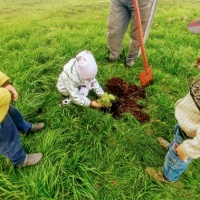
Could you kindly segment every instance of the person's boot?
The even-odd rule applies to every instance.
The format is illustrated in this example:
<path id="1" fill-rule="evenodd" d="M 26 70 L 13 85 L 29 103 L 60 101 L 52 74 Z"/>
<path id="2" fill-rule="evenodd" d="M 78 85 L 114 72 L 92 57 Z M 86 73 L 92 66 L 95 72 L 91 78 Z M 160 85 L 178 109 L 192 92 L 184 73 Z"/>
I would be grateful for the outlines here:
<path id="1" fill-rule="evenodd" d="M 110 63 L 112 63 L 120 61 L 120 56 L 116 57 L 118 58 L 113 58 L 107 57 L 106 60 Z"/>
<path id="2" fill-rule="evenodd" d="M 19 165 L 19 167 L 23 167 L 36 165 L 39 161 L 40 162 L 43 156 L 43 154 L 41 153 L 35 153 L 31 154 L 26 154 L 26 156 L 25 160 L 23 164 Z"/>
<path id="3" fill-rule="evenodd" d="M 157 172 L 154 168 L 150 167 L 147 167 L 146 170 L 147 174 L 153 179 L 157 181 L 168 183 L 172 183 L 170 181 L 166 180 L 163 176 L 163 175 L 162 171 L 158 170 Z"/>
<path id="4" fill-rule="evenodd" d="M 32 124 L 32 126 L 29 132 L 32 133 L 38 131 L 39 131 L 45 127 L 45 123 L 41 122 L 39 123 Z"/>
<path id="5" fill-rule="evenodd" d="M 158 140 L 159 143 L 162 148 L 166 151 L 168 151 L 169 147 L 169 143 L 170 144 L 168 141 L 161 137 L 159 137 Z"/>
<path id="6" fill-rule="evenodd" d="M 132 67 L 136 62 L 136 60 L 132 59 L 128 57 L 127 57 L 125 61 L 125 66 L 128 67 Z"/>
<path id="7" fill-rule="evenodd" d="M 60 104 L 58 105 L 61 107 L 63 107 L 68 105 L 73 101 L 69 98 L 65 98 L 67 99 L 62 100 Z"/>

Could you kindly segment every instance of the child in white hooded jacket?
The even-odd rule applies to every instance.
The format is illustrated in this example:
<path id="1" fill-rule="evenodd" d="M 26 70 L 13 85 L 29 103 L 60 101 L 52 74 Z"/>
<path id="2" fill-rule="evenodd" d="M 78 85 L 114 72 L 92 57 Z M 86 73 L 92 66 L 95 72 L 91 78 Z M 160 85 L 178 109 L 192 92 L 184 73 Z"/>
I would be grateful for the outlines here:
<path id="1" fill-rule="evenodd" d="M 69 97 L 62 101 L 62 105 L 66 105 L 72 102 L 76 104 L 81 106 L 88 107 L 90 106 L 98 108 L 102 107 L 103 106 L 95 101 L 90 100 L 87 96 L 89 92 L 89 90 L 93 89 L 97 96 L 100 97 L 104 94 L 104 92 L 102 88 L 99 84 L 95 77 L 97 75 L 98 69 L 95 59 L 91 53 L 90 51 L 84 50 L 79 53 L 76 57 L 77 58 L 72 58 L 68 63 L 64 65 L 62 73 L 59 76 L 56 87 L 61 94 L 67 97 Z"/>

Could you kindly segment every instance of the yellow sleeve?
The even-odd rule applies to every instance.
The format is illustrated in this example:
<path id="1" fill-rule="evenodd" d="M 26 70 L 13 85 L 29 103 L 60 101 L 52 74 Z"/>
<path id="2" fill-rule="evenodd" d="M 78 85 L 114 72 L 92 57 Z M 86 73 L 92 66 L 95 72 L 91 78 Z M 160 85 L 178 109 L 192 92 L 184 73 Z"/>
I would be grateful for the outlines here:
<path id="1" fill-rule="evenodd" d="M 11 95 L 9 91 L 7 89 L 0 87 L 0 122 L 3 120 L 8 111 L 11 99 Z"/>
<path id="2" fill-rule="evenodd" d="M 2 86 L 6 81 L 10 80 L 10 78 L 2 72 L 0 70 L 0 86 Z"/>

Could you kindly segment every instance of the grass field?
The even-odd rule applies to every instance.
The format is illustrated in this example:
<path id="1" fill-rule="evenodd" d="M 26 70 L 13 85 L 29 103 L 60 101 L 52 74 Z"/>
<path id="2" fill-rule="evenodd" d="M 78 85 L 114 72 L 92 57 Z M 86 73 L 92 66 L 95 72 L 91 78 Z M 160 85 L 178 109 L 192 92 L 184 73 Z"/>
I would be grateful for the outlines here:
<path id="1" fill-rule="evenodd" d="M 162 136 L 169 140 L 173 139 L 173 129 L 176 122 L 174 115 L 174 103 L 188 92 L 189 82 L 195 77 L 199 77 L 199 69 L 194 65 L 200 54 L 200 36 L 189 32 L 186 27 L 191 20 L 199 18 L 200 0 L 163 0 L 158 2 L 155 18 L 148 38 L 146 42 L 146 51 L 149 64 L 153 66 L 154 82 L 146 88 L 147 99 L 142 102 L 146 107 L 151 119 L 148 123 L 140 124 L 134 117 L 127 113 L 122 118 L 117 120 L 106 114 L 96 109 L 79 107 L 74 104 L 61 109 L 58 105 L 62 98 L 55 88 L 58 76 L 66 62 L 80 51 L 84 49 L 90 50 L 95 56 L 99 69 L 97 79 L 103 87 L 111 77 L 120 77 L 131 84 L 140 85 L 138 74 L 143 71 L 143 64 L 140 57 L 135 65 L 129 69 L 124 67 L 123 62 L 110 64 L 105 59 L 108 54 L 106 41 L 107 29 L 107 20 L 109 9 L 109 0 L 92 1 L 88 0 L 56 0 L 0 0 L 0 70 L 9 75 L 13 84 L 19 93 L 19 98 L 15 105 L 23 114 L 26 120 L 32 122 L 45 121 L 47 127 L 42 131 L 32 136 L 22 137 L 24 147 L 27 152 L 42 152 L 44 155 L 43 159 L 37 166 L 20 169 L 15 168 L 6 158 L 0 156 L 0 199 L 11 200 L 48 200 L 52 199 L 61 200 L 126 200 L 130 199 L 137 200 L 180 200 L 185 199 L 196 200 L 200 199 L 200 173 L 200 160 L 194 160 L 178 182 L 171 184 L 165 184 L 153 181 L 147 176 L 145 169 L 149 166 L 160 167 L 164 164 L 165 151 L 161 149 L 157 141 L 157 137 Z M 128 52 L 129 36 L 127 31 L 122 48 L 122 58 Z"/>

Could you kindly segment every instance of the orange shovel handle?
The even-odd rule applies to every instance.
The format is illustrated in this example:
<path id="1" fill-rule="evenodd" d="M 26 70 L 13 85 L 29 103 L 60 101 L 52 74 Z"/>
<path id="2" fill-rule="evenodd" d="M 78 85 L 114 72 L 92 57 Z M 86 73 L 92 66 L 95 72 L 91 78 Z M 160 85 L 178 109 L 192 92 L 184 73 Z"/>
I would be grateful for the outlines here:
<path id="1" fill-rule="evenodd" d="M 136 16 L 136 20 L 138 28 L 138 33 L 141 50 L 142 57 L 144 68 L 146 71 L 148 67 L 148 63 L 145 50 L 144 43 L 142 28 L 140 14 L 139 9 L 138 2 L 137 0 L 133 0 L 134 7 Z"/>

